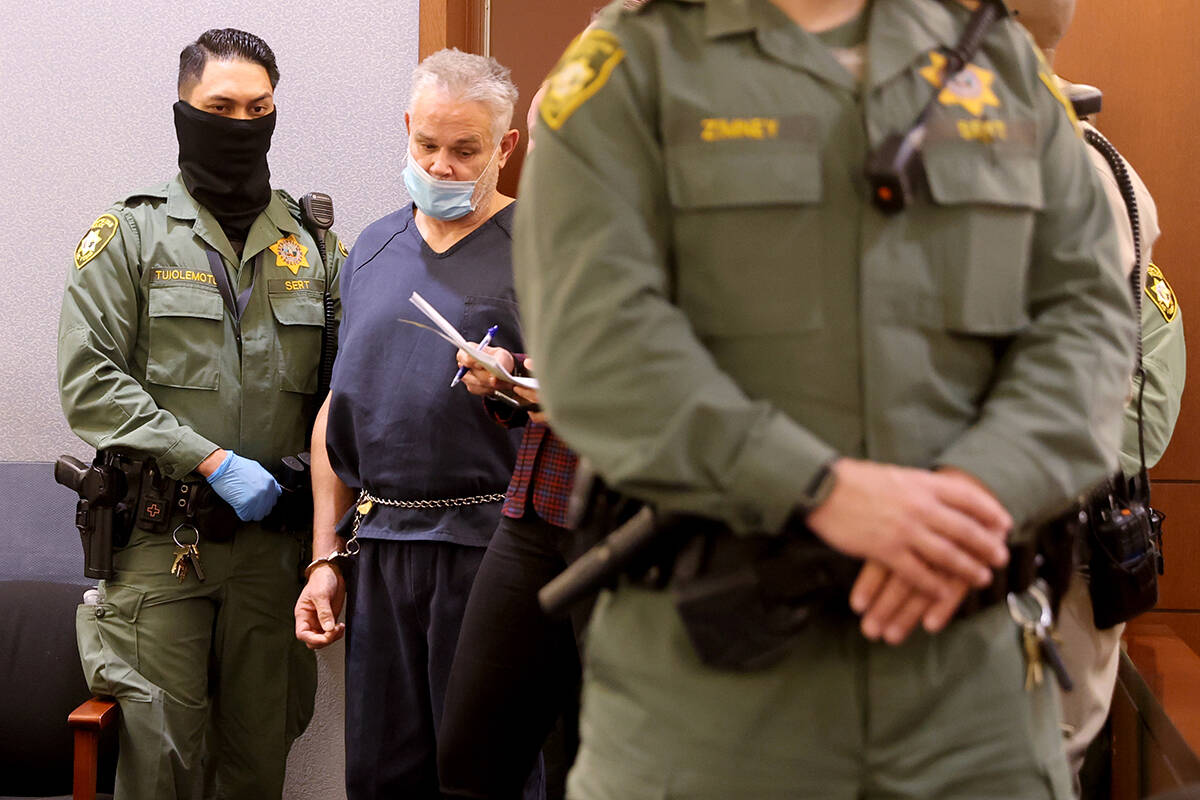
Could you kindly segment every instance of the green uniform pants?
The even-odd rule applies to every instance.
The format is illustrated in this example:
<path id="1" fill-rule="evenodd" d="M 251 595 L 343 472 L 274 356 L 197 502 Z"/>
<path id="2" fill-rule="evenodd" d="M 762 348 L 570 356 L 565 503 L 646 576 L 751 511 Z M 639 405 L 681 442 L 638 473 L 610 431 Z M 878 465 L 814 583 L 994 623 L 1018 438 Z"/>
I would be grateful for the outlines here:
<path id="1" fill-rule="evenodd" d="M 104 583 L 101 605 L 81 605 L 77 612 L 77 637 L 83 668 L 92 692 L 117 697 L 121 712 L 115 796 L 120 800 L 163 800 L 205 797 L 256 800 L 281 797 L 288 748 L 311 719 L 316 681 L 315 658 L 294 636 L 293 606 L 297 596 L 301 546 L 296 537 L 246 525 L 227 543 L 199 541 L 199 549 L 207 580 L 201 584 L 192 573 L 181 583 L 169 573 L 176 547 L 171 535 L 134 531 L 128 546 L 114 553 L 115 579 Z"/>
<path id="2" fill-rule="evenodd" d="M 864 640 L 852 619 L 815 621 L 786 661 L 764 671 L 739 673 L 709 669 L 695 657 L 668 595 L 624 587 L 599 599 L 588 637 L 580 754 L 569 779 L 568 797 L 578 800 L 738 800 L 844 800 L 906 798 L 914 800 L 1067 800 L 1072 794 L 1057 722 L 1057 699 L 1049 679 L 1033 692 L 1024 690 L 1025 669 L 1015 625 L 1002 605 L 955 623 L 937 637 L 918 632 L 899 648 Z"/>

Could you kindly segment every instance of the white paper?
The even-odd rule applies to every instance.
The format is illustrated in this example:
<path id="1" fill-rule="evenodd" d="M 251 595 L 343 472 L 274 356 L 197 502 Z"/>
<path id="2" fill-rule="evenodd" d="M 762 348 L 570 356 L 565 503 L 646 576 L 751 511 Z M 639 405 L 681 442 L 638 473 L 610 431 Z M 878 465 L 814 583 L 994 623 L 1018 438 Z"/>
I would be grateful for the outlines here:
<path id="1" fill-rule="evenodd" d="M 522 387 L 537 390 L 539 385 L 535 378 L 514 376 L 490 354 L 476 348 L 475 344 L 470 342 L 431 305 L 418 293 L 414 291 L 409 300 L 436 325 L 437 329 L 427 328 L 440 336 L 455 347 L 471 354 L 488 372 L 505 381 Z"/>

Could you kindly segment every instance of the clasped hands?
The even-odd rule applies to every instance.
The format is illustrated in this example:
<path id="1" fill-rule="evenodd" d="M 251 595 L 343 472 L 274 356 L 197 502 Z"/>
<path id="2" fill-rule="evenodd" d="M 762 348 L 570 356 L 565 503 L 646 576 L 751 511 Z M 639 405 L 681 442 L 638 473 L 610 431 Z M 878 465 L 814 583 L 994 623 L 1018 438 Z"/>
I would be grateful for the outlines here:
<path id="1" fill-rule="evenodd" d="M 812 531 L 835 550 L 866 560 L 850 593 L 850 607 L 861 616 L 861 630 L 865 636 L 899 645 L 920 623 L 930 634 L 945 628 L 971 588 L 982 588 L 992 581 L 992 568 L 1004 567 L 1008 561 L 1007 535 L 1013 524 L 1011 516 L 983 484 L 963 471 L 947 468 L 934 471 L 842 458 L 834 463 L 835 486 L 828 498 L 808 515 L 807 524 Z"/>

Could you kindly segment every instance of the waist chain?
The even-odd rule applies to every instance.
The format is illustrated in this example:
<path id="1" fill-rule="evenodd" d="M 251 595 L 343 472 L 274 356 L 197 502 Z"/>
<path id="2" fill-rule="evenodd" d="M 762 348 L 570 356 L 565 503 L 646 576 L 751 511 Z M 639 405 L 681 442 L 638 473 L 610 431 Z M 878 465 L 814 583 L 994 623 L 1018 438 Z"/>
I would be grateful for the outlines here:
<path id="1" fill-rule="evenodd" d="M 346 556 L 356 555 L 361 548 L 357 540 L 362 521 L 371 511 L 376 504 L 383 506 L 405 509 L 430 509 L 462 507 L 504 501 L 506 493 L 493 493 L 442 499 L 399 500 L 376 496 L 366 489 L 362 489 L 357 497 L 351 537 L 346 542 L 343 552 Z"/>

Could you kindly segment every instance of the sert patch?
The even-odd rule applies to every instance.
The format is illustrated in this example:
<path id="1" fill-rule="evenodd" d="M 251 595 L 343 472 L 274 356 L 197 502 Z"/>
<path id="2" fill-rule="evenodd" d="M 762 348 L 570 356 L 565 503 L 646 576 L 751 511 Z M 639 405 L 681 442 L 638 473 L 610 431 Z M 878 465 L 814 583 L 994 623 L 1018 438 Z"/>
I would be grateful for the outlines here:
<path id="1" fill-rule="evenodd" d="M 1160 311 L 1167 322 L 1173 321 L 1178 314 L 1178 306 L 1176 296 L 1160 270 L 1155 264 L 1149 264 L 1147 268 L 1147 275 L 1145 285 L 1145 293 Z"/>
<path id="2" fill-rule="evenodd" d="M 571 43 L 547 80 L 547 90 L 540 107 L 541 119 L 553 130 L 559 130 L 569 117 L 604 85 L 625 54 L 616 37 L 610 32 L 599 29 L 587 29 Z"/>
<path id="3" fill-rule="evenodd" d="M 942 87 L 937 98 L 939 103 L 946 106 L 959 105 L 976 117 L 982 117 L 985 107 L 1000 108 L 1000 101 L 992 89 L 995 78 L 994 73 L 969 62 L 968 65 Z M 931 63 L 920 70 L 920 75 L 935 87 L 941 87 L 947 58 L 936 50 L 929 53 Z"/>
<path id="4" fill-rule="evenodd" d="M 119 226 L 118 220 L 112 214 L 104 214 L 95 221 L 78 244 L 74 254 L 74 259 L 77 269 L 81 269 L 104 249 L 116 234 Z"/>
<path id="5" fill-rule="evenodd" d="M 308 248 L 300 243 L 293 234 L 278 240 L 275 244 L 271 245 L 269 249 L 276 254 L 277 258 L 276 266 L 288 268 L 293 274 L 298 274 L 299 268 L 310 266 L 306 259 Z"/>

